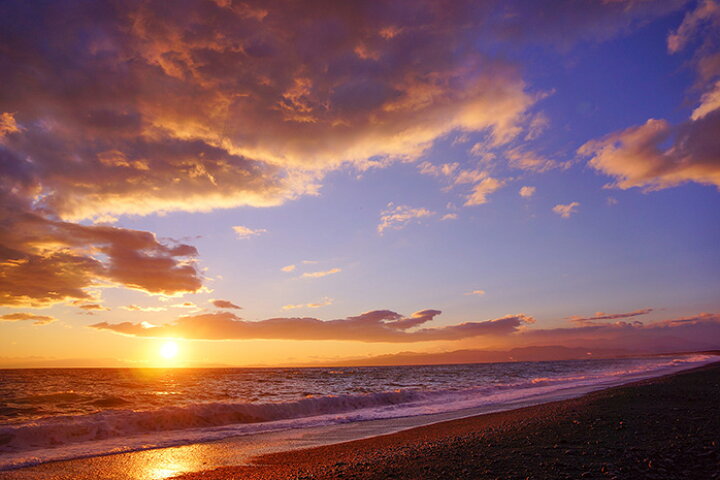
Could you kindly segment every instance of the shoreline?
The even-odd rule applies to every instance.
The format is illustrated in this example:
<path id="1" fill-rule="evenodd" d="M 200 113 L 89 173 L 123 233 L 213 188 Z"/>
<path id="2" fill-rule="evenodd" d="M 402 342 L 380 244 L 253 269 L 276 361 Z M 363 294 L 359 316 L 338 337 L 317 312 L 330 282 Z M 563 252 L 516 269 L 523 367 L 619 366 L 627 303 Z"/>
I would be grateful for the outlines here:
<path id="1" fill-rule="evenodd" d="M 671 391 L 686 391 L 685 387 L 672 385 L 685 382 L 686 377 L 692 375 L 712 375 L 715 389 L 704 393 L 706 398 L 720 398 L 720 360 L 707 365 L 646 379 L 641 379 L 564 399 L 492 413 L 487 413 L 450 420 L 439 420 L 423 426 L 405 425 L 394 433 L 366 431 L 356 440 L 347 441 L 345 428 L 366 428 L 371 422 L 339 425 L 313 433 L 303 430 L 294 431 L 289 442 L 287 432 L 271 433 L 262 437 L 240 437 L 223 441 L 147 450 L 55 462 L 0 472 L 1 480 L 58 479 L 162 479 L 178 476 L 187 480 L 204 479 L 259 478 L 298 478 L 305 474 L 309 478 L 390 478 L 384 473 L 388 464 L 396 464 L 413 457 L 397 453 L 449 448 L 455 443 L 466 444 L 477 440 L 478 435 L 486 437 L 501 436 L 512 427 L 532 425 L 536 432 L 555 428 L 556 419 L 566 416 L 563 412 L 580 411 L 599 399 L 639 388 L 654 388 L 659 384 L 671 384 Z M 395 478 L 448 478 L 444 473 L 435 477 L 411 471 L 417 460 L 412 460 L 410 466 L 394 473 Z M 500 456 L 500 450 L 482 447 L 479 456 Z M 465 468 L 474 475 L 468 478 L 484 478 L 477 469 Z M 473 452 L 478 450 L 478 445 L 466 445 L 461 448 Z M 606 411 L 596 408 L 596 417 L 608 416 Z M 440 466 L 446 457 L 444 453 L 435 464 Z M 560 476 L 544 477 L 535 475 L 530 478 L 564 478 Z M 452 474 L 464 479 L 461 471 Z M 440 471 L 447 473 L 452 463 Z M 713 403 L 715 417 L 720 413 Z M 516 454 L 523 452 L 515 446 Z M 428 456 L 423 452 L 420 458 Z"/>
<path id="2" fill-rule="evenodd" d="M 577 398 L 443 422 L 359 440 L 259 456 L 250 465 L 218 468 L 172 477 L 177 480 L 284 479 L 355 479 L 416 478 L 421 479 L 473 478 L 608 479 L 655 478 L 659 479 L 692 478 L 720 479 L 720 409 L 716 403 L 720 395 L 720 361 L 704 366 L 593 392 Z"/>

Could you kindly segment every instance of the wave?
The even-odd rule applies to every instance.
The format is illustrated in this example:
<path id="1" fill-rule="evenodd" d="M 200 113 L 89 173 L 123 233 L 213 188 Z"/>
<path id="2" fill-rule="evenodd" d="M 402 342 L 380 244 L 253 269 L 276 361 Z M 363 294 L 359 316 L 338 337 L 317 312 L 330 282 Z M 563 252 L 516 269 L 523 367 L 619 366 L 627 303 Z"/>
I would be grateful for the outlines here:
<path id="1" fill-rule="evenodd" d="M 501 405 L 566 389 L 591 386 L 599 387 L 622 383 L 643 377 L 653 376 L 706 363 L 714 357 L 706 356 L 692 356 L 625 368 L 578 373 L 566 376 L 539 376 L 515 382 L 476 386 L 470 388 L 437 390 L 402 389 L 373 393 L 315 396 L 284 403 L 205 403 L 140 411 L 128 409 L 114 409 L 86 415 L 69 415 L 44 418 L 28 423 L 0 427 L 0 451 L 8 462 L 0 461 L 0 470 L 69 456 L 61 449 L 66 446 L 86 445 L 116 439 L 112 447 L 97 447 L 77 451 L 92 451 L 94 455 L 120 449 L 124 451 L 215 439 L 281 428 L 296 428 L 304 426 L 441 413 L 489 405 Z M 122 398 L 109 397 L 101 400 L 112 406 L 122 405 Z M 44 450 L 43 455 L 19 456 L 22 452 L 35 452 Z M 149 442 L 148 436 L 156 437 Z"/>

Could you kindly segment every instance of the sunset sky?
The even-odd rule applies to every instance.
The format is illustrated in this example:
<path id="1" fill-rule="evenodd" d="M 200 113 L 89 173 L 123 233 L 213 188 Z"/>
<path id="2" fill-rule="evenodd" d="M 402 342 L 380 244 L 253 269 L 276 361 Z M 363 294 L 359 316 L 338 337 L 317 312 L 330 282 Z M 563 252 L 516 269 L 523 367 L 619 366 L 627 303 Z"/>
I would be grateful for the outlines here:
<path id="1" fill-rule="evenodd" d="M 312 363 L 396 353 L 554 345 L 636 350 L 720 348 L 720 4 L 716 0 L 412 1 L 373 2 L 188 0 L 46 1 L 11 0 L 0 3 L 0 365 L 51 365 L 71 358 L 77 365 L 104 365 L 110 360 L 133 365 L 167 365 L 160 352 L 168 338 L 176 339 L 176 365 L 218 364 L 239 365 Z"/>

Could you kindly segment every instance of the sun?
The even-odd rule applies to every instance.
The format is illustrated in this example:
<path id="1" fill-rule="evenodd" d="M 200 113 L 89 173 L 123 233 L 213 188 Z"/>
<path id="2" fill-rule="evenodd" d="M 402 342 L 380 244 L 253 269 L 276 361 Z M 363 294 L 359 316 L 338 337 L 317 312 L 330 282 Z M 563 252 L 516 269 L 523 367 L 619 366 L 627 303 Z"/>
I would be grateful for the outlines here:
<path id="1" fill-rule="evenodd" d="M 173 341 L 167 341 L 161 345 L 159 352 L 162 357 L 169 360 L 175 358 L 178 354 L 179 348 L 177 343 Z"/>

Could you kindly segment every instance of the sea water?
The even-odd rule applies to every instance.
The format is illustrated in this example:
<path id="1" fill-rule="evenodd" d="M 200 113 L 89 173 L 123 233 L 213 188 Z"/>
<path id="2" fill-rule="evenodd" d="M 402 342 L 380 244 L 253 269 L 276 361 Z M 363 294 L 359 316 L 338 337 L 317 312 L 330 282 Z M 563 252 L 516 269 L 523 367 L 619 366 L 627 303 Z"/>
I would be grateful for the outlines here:
<path id="1" fill-rule="evenodd" d="M 418 366 L 318 368 L 107 369 L 30 369 L 0 370 L 0 471 L 52 461 L 211 441 L 232 437 L 371 420 L 430 416 L 487 407 L 498 410 L 535 398 L 549 400 L 569 391 L 589 391 L 702 365 L 718 359 L 709 355 L 672 355 L 635 358 Z"/>

